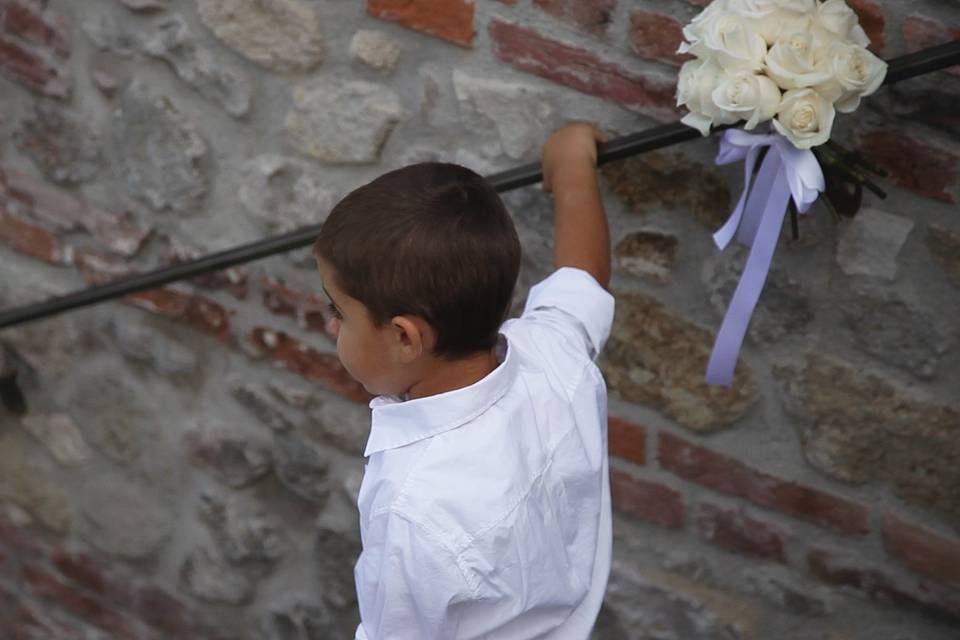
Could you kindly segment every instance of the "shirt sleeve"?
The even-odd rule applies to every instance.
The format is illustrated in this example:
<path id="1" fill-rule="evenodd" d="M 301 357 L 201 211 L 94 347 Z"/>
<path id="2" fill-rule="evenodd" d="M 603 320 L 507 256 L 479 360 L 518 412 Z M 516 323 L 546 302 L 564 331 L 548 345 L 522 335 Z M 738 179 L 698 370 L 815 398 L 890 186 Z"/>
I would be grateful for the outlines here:
<path id="1" fill-rule="evenodd" d="M 387 519 L 382 544 L 365 545 L 355 567 L 355 573 L 361 622 L 356 631 L 355 640 L 419 640 L 455 638 L 461 617 L 459 604 L 473 599 L 473 591 L 469 586 L 454 555 L 438 537 L 399 513 L 390 511 L 382 516 Z"/>
<path id="2" fill-rule="evenodd" d="M 530 289 L 521 318 L 540 319 L 564 328 L 566 333 L 576 336 L 579 344 L 591 360 L 595 360 L 608 340 L 612 326 L 615 306 L 615 298 L 598 283 L 594 277 L 586 271 L 575 267 L 561 267 Z"/>

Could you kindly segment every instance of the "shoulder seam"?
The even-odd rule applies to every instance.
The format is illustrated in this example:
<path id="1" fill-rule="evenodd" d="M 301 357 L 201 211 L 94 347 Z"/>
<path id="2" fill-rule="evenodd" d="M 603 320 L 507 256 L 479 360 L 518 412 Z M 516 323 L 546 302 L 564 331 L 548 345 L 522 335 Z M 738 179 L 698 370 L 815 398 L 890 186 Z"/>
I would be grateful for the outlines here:
<path id="1" fill-rule="evenodd" d="M 463 566 L 461 558 L 461 554 L 456 553 L 448 543 L 443 540 L 442 533 L 427 523 L 417 520 L 410 514 L 406 513 L 395 507 L 391 507 L 385 511 L 405 520 L 415 527 L 419 528 L 429 536 L 437 545 L 448 553 L 452 557 L 461 577 L 468 588 L 472 597 L 479 597 L 479 584 L 475 584 L 469 577 Z"/>

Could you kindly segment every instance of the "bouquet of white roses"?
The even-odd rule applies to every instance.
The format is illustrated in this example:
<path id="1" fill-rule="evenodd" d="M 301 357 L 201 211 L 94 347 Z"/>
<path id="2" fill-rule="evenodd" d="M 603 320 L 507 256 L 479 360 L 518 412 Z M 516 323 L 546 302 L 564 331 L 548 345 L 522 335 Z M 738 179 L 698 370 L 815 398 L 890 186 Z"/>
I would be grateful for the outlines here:
<path id="1" fill-rule="evenodd" d="M 730 385 L 746 328 L 764 285 L 786 212 L 790 211 L 794 237 L 798 234 L 797 213 L 806 213 L 822 192 L 831 211 L 852 216 L 860 206 L 863 186 L 885 195 L 864 176 L 864 169 L 880 173 L 855 153 L 848 152 L 829 139 L 836 112 L 849 113 L 858 108 L 861 98 L 875 92 L 885 80 L 887 65 L 866 48 L 870 43 L 855 14 L 843 0 L 715 0 L 683 29 L 684 40 L 677 52 L 696 56 L 682 66 L 678 79 L 677 103 L 690 109 L 682 122 L 708 135 L 714 125 L 730 125 L 745 119 L 748 131 L 769 120 L 774 130 L 766 134 L 753 134 L 733 128 L 726 130 L 721 141 L 717 164 L 744 161 L 745 189 L 726 223 L 714 235 L 715 244 L 722 250 L 734 238 L 751 249 L 744 270 L 719 330 L 705 373 L 708 383 Z M 843 186 L 853 184 L 852 194 Z"/>
<path id="2" fill-rule="evenodd" d="M 732 124 L 746 119 L 745 129 L 752 130 L 760 123 L 771 119 L 775 129 L 798 148 L 807 149 L 824 143 L 829 139 L 836 112 L 849 113 L 858 108 L 861 97 L 872 95 L 885 79 L 887 65 L 867 49 L 869 39 L 859 24 L 857 15 L 841 0 L 715 0 L 682 30 L 685 40 L 677 51 L 697 56 L 684 64 L 680 72 L 677 93 L 678 106 L 685 105 L 691 112 L 681 120 L 706 135 L 713 124 Z"/>

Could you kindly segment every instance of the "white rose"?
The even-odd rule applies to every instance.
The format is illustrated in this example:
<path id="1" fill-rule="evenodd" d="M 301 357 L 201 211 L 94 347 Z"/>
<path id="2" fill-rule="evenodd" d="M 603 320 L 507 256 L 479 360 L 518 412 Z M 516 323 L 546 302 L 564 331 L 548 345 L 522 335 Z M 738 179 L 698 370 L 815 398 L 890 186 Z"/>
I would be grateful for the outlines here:
<path id="1" fill-rule="evenodd" d="M 886 75 L 887 64 L 865 48 L 856 45 L 837 42 L 831 47 L 825 62 L 825 68 L 831 72 L 832 76 L 829 80 L 815 87 L 824 98 L 834 103 L 837 110 L 843 113 L 850 113 L 858 107 L 862 97 L 872 95 L 881 85 Z"/>
<path id="2" fill-rule="evenodd" d="M 728 112 L 718 107 L 713 101 L 712 94 L 724 77 L 723 69 L 712 60 L 695 59 L 685 62 L 679 73 L 677 93 L 677 106 L 687 106 L 690 112 L 681 119 L 683 123 L 700 130 L 702 135 L 707 136 L 713 123 L 732 124 L 741 118 L 736 114 Z"/>
<path id="3" fill-rule="evenodd" d="M 776 130 L 790 140 L 797 148 L 807 149 L 825 142 L 829 139 L 836 112 L 832 104 L 814 90 L 808 88 L 791 90 L 785 93 L 776 118 L 772 121 Z"/>
<path id="4" fill-rule="evenodd" d="M 691 53 L 701 58 L 715 58 L 724 69 L 740 69 L 755 71 L 762 68 L 767 49 L 766 43 L 760 35 L 754 31 L 746 19 L 735 13 L 716 11 L 702 21 L 685 30 L 684 34 L 690 42 L 680 44 L 679 53 Z"/>
<path id="5" fill-rule="evenodd" d="M 691 20 L 682 30 L 684 38 L 690 43 L 696 43 L 701 39 L 702 25 L 710 19 L 721 13 L 726 12 L 729 0 L 714 0 L 704 9 Z M 687 44 L 682 42 L 681 47 Z"/>
<path id="6" fill-rule="evenodd" d="M 825 66 L 826 46 L 817 46 L 811 33 L 797 32 L 778 40 L 770 50 L 766 58 L 765 72 L 784 89 L 795 89 L 808 87 L 827 82 L 832 74 Z"/>
<path id="7" fill-rule="evenodd" d="M 727 0 L 728 4 L 728 9 L 739 12 L 747 17 L 756 18 L 765 16 L 775 11 L 786 10 L 796 13 L 805 13 L 812 12 L 816 7 L 816 0 Z"/>
<path id="8" fill-rule="evenodd" d="M 836 39 L 856 44 L 865 47 L 869 45 L 869 39 L 859 24 L 858 15 L 842 0 L 827 0 L 818 6 L 811 25 L 811 31 L 818 40 L 824 42 L 831 42 Z"/>
<path id="9" fill-rule="evenodd" d="M 711 94 L 714 104 L 721 109 L 734 114 L 747 121 L 744 129 L 751 130 L 759 123 L 771 119 L 778 111 L 781 100 L 781 92 L 775 83 L 766 76 L 744 71 L 728 74 Z"/>
<path id="10" fill-rule="evenodd" d="M 809 31 L 816 7 L 816 0 L 733 0 L 742 3 L 741 15 L 749 19 L 753 27 L 763 38 L 768 45 L 772 45 L 783 36 L 791 33 Z"/>

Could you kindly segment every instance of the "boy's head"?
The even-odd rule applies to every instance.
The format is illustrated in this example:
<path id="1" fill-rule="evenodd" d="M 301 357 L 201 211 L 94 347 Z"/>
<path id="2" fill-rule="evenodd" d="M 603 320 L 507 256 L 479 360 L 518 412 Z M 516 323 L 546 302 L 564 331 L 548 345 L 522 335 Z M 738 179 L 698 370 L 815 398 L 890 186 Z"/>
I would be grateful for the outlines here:
<path id="1" fill-rule="evenodd" d="M 390 171 L 347 195 L 330 213 L 313 248 L 326 292 L 342 316 L 336 322 L 338 356 L 346 369 L 372 393 L 400 395 L 434 365 L 456 362 L 495 348 L 498 330 L 508 313 L 520 266 L 521 248 L 513 222 L 496 192 L 481 176 L 463 166 L 441 163 L 421 163 Z"/>

